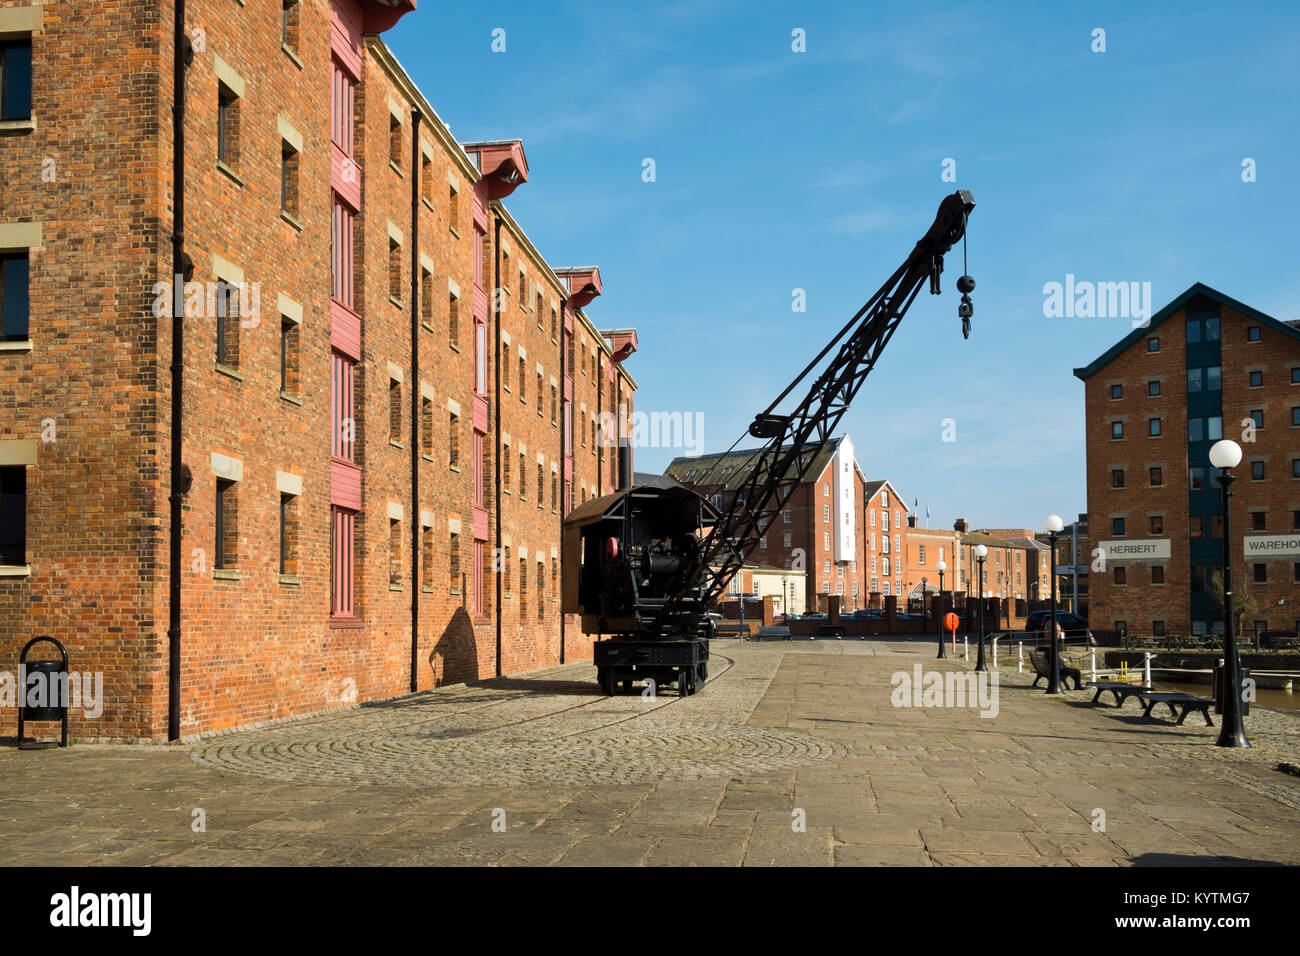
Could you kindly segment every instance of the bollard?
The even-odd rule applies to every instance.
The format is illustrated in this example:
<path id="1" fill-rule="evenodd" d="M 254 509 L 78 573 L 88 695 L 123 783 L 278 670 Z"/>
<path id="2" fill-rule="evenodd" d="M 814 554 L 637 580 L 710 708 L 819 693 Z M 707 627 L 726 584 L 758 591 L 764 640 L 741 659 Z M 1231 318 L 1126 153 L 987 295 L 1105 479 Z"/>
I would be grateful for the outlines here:
<path id="1" fill-rule="evenodd" d="M 968 636 L 964 634 L 963 639 L 964 660 L 969 660 Z"/>
<path id="2" fill-rule="evenodd" d="M 1091 682 L 1095 683 L 1097 678 L 1096 665 L 1096 649 L 1090 649 L 1090 678 Z"/>
<path id="3" fill-rule="evenodd" d="M 1148 687 L 1152 687 L 1151 672 L 1151 668 L 1150 663 L 1151 659 L 1154 655 L 1148 651 L 1144 656 L 1145 657 L 1144 672 L 1144 686 Z"/>
<path id="4" fill-rule="evenodd" d="M 992 648 L 993 652 L 992 659 L 993 667 L 998 667 L 998 648 L 997 637 L 992 638 Z"/>
<path id="5" fill-rule="evenodd" d="M 1017 665 L 1018 673 L 1023 673 L 1023 642 L 1017 642 Z"/>

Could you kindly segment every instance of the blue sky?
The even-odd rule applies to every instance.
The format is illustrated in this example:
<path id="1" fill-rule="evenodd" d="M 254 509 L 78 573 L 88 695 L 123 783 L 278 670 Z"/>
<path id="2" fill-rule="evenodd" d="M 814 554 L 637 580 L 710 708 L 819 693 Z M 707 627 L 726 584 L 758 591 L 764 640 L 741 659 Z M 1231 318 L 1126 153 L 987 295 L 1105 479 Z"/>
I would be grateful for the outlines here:
<path id="1" fill-rule="evenodd" d="M 599 264 L 605 293 L 586 310 L 599 328 L 636 326 L 641 348 L 627 363 L 639 383 L 637 409 L 704 413 L 703 451 L 724 451 L 901 262 L 952 188 L 971 189 L 977 202 L 969 227 L 969 270 L 977 281 L 972 337 L 962 341 L 956 316 L 960 255 L 949 254 L 942 297 L 919 296 L 844 420 L 868 478 L 888 478 L 939 527 L 960 515 L 983 527 L 1041 527 L 1044 515 L 1084 512 L 1083 385 L 1071 375 L 1132 329 L 1128 318 L 1045 318 L 1043 284 L 1077 280 L 1150 282 L 1156 309 L 1198 280 L 1280 319 L 1300 318 L 1300 9 L 1294 4 L 1163 3 L 919 5 L 908 3 L 766 3 L 698 0 L 667 4 L 574 3 L 465 5 L 425 2 L 385 37 L 458 140 L 520 137 L 532 176 L 506 203 L 552 265 Z M 660 471 L 681 449 L 640 448 L 636 469 Z M 807 312 L 790 310 L 794 288 L 806 289 Z M 943 419 L 955 419 L 956 442 L 941 442 Z M 1242 160 L 1255 159 L 1257 181 L 1242 182 Z M 793 29 L 805 30 L 807 52 L 791 51 Z M 940 180 L 946 158 L 956 160 L 956 184 Z M 495 28 L 505 29 L 506 52 L 490 50 Z M 1095 28 L 1105 29 L 1106 52 L 1091 52 Z M 646 157 L 655 160 L 656 182 L 641 181 Z"/>

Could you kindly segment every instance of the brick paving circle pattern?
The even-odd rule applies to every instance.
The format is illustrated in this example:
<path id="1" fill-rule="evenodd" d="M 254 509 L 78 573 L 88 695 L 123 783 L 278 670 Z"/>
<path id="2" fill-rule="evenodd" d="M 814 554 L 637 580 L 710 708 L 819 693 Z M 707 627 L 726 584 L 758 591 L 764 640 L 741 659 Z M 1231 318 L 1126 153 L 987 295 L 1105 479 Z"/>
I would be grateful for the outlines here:
<path id="1" fill-rule="evenodd" d="M 775 671 L 780 655 L 752 655 L 736 661 L 715 657 L 715 673 L 696 696 L 680 699 L 672 689 L 649 701 L 638 693 L 609 699 L 594 692 L 594 670 L 588 665 L 570 665 L 527 680 L 489 682 L 471 687 L 449 688 L 388 704 L 318 717 L 284 726 L 234 734 L 198 742 L 191 751 L 193 761 L 212 768 L 286 781 L 404 786 L 456 785 L 481 786 L 624 784 L 672 778 L 693 779 L 777 771 L 837 759 L 844 747 L 797 730 L 743 726 Z"/>

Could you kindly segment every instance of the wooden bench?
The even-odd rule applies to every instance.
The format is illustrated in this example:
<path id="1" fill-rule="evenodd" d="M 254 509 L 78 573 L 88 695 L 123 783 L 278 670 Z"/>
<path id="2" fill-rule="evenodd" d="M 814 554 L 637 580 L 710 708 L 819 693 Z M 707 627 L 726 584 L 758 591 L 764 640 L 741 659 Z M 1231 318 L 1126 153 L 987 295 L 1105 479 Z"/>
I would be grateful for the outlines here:
<path id="1" fill-rule="evenodd" d="M 714 631 L 717 636 L 730 635 L 737 635 L 743 638 L 748 630 L 745 626 L 738 623 L 719 623 L 715 625 Z"/>
<path id="2" fill-rule="evenodd" d="M 759 628 L 756 636 L 758 640 L 775 640 L 780 639 L 787 640 L 791 640 L 791 632 L 788 626 L 765 626 Z"/>
<path id="3" fill-rule="evenodd" d="M 1179 692 L 1155 692 L 1147 691 L 1138 695 L 1140 700 L 1145 706 L 1143 717 L 1152 718 L 1152 709 L 1158 704 L 1163 703 L 1168 706 L 1172 715 L 1177 715 L 1177 724 L 1182 725 L 1190 712 L 1195 711 L 1199 712 L 1205 720 L 1206 726 L 1214 726 L 1209 713 L 1213 700 Z"/>
<path id="4" fill-rule="evenodd" d="M 1145 693 L 1149 692 L 1153 689 L 1144 685 L 1136 685 L 1123 682 L 1109 682 L 1103 681 L 1092 684 L 1097 690 L 1091 702 L 1095 704 L 1100 702 L 1100 696 L 1107 691 L 1113 694 L 1117 707 L 1122 707 L 1127 699 L 1134 696 L 1140 697 Z"/>
<path id="5" fill-rule="evenodd" d="M 1035 679 L 1032 687 L 1037 687 L 1040 680 L 1047 679 L 1050 683 L 1051 669 L 1047 651 L 1030 651 L 1029 660 L 1035 671 Z M 1082 683 L 1082 675 L 1080 670 L 1067 666 L 1063 661 L 1059 661 L 1059 668 L 1060 678 L 1063 689 L 1067 689 L 1067 677 L 1075 680 L 1075 689 L 1079 689 Z"/>

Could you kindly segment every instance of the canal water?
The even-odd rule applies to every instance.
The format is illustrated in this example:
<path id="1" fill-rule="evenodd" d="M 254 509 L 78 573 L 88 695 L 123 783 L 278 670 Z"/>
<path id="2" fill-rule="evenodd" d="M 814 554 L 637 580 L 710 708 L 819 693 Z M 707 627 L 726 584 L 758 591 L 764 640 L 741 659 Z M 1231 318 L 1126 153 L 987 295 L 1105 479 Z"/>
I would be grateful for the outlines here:
<path id="1" fill-rule="evenodd" d="M 1257 689 L 1255 704 L 1285 710 L 1300 711 L 1300 694 L 1274 689 Z M 1155 679 L 1153 682 L 1158 690 L 1182 692 L 1202 697 L 1209 697 L 1213 695 L 1212 687 L 1207 684 L 1185 683 L 1174 683 Z"/>

